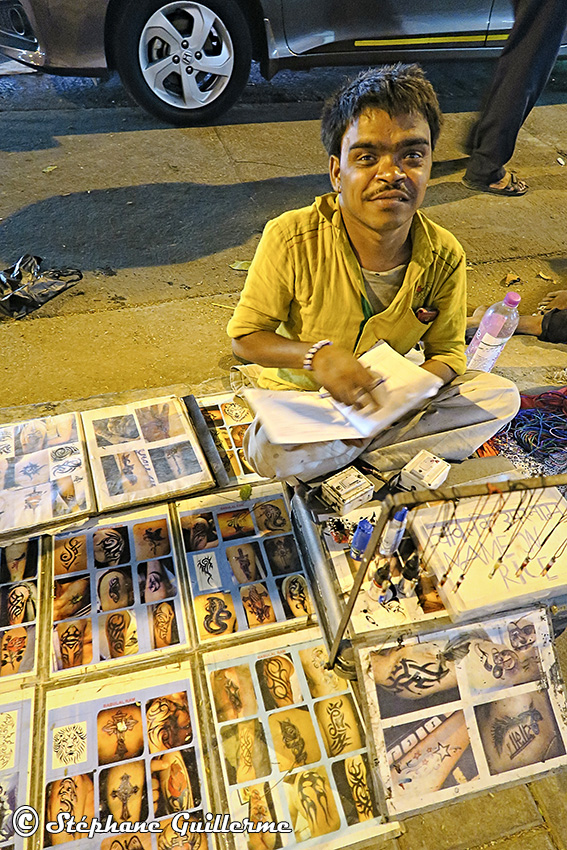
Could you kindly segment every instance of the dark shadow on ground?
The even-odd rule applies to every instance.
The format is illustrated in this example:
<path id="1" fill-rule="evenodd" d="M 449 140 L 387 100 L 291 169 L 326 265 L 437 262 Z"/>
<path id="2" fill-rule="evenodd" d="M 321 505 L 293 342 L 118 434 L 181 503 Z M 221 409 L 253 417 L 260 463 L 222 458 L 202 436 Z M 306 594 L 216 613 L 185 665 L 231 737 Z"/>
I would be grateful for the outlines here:
<path id="1" fill-rule="evenodd" d="M 171 183 L 151 184 L 51 197 L 24 208 L 6 219 L 0 226 L 0 242 L 3 261 L 12 263 L 25 252 L 44 257 L 47 265 L 68 266 L 89 270 L 109 266 L 116 269 L 149 266 L 153 267 L 186 262 L 243 244 L 252 235 L 262 230 L 268 220 L 287 210 L 310 204 L 315 196 L 330 190 L 327 174 L 310 175 L 228 185 L 205 185 L 190 183 Z"/>
<path id="2" fill-rule="evenodd" d="M 37 74 L 0 78 L 0 113 L 6 113 L 2 116 L 3 130 L 0 136 L 0 150 L 7 152 L 46 149 L 58 146 L 57 137 L 69 134 L 113 133 L 169 128 L 132 103 L 115 74 L 98 79 Z M 255 62 L 249 82 L 237 104 L 223 116 L 208 126 L 308 120 L 319 119 L 323 102 L 348 78 L 352 78 L 363 66 L 351 66 L 313 69 L 309 71 L 280 71 L 270 82 L 263 79 Z M 438 94 L 443 111 L 454 113 L 477 110 L 493 73 L 495 60 L 478 59 L 422 62 Z M 563 59 L 558 62 L 539 104 L 567 103 L 567 60 Z M 33 132 L 29 131 L 29 114 L 39 110 L 46 111 L 33 121 Z"/>

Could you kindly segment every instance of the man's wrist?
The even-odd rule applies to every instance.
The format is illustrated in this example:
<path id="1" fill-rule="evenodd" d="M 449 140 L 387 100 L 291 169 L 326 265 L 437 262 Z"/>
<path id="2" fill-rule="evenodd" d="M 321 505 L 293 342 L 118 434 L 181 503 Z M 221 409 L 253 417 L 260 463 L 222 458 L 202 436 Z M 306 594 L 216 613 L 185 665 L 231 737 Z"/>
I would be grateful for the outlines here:
<path id="1" fill-rule="evenodd" d="M 309 348 L 304 357 L 302 367 L 305 371 L 313 371 L 313 359 L 318 352 L 325 347 L 332 345 L 332 340 L 325 339 L 317 342 Z"/>

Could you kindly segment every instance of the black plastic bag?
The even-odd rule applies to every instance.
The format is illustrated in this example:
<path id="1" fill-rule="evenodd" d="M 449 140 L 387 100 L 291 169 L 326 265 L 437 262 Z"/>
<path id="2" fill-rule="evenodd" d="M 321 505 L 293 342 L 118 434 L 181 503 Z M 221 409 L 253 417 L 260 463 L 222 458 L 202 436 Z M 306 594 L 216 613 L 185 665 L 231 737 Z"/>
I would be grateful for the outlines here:
<path id="1" fill-rule="evenodd" d="M 0 313 L 17 319 L 21 318 L 37 309 L 45 303 L 82 279 L 83 275 L 78 269 L 51 269 L 40 272 L 41 258 L 26 254 L 19 259 L 13 266 L 0 272 Z"/>

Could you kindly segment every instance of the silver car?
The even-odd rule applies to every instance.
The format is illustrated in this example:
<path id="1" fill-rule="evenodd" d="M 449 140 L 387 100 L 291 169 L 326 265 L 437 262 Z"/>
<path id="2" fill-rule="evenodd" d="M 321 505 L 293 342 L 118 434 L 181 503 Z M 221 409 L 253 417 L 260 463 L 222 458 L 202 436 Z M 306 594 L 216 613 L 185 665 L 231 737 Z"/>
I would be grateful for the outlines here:
<path id="1" fill-rule="evenodd" d="M 126 89 L 143 108 L 166 122 L 182 125 L 206 123 L 228 109 L 239 96 L 248 79 L 252 59 L 257 60 L 264 76 L 269 80 L 278 70 L 328 65 L 358 65 L 382 62 L 495 55 L 502 47 L 514 19 L 510 0 L 415 0 L 406 4 L 376 0 L 245 0 L 80 0 L 0 0 L 0 53 L 52 73 L 94 76 L 109 68 L 117 70 Z"/>

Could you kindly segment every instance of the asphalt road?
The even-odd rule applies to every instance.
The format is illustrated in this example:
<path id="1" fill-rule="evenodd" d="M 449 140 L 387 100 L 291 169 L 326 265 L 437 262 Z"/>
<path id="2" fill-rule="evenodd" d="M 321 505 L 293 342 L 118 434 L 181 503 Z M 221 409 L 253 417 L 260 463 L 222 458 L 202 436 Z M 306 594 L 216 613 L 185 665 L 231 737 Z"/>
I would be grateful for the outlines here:
<path id="1" fill-rule="evenodd" d="M 0 63 L 0 174 L 0 269 L 11 264 L 26 252 L 43 257 L 45 267 L 75 267 L 83 270 L 84 280 L 24 320 L 3 322 L 0 350 L 0 394 L 4 407 L 81 398 L 119 390 L 182 384 L 216 386 L 225 379 L 232 357 L 224 329 L 245 275 L 230 266 L 251 259 L 265 221 L 286 209 L 305 204 L 329 188 L 326 157 L 319 141 L 318 119 L 323 100 L 357 69 L 323 69 L 297 73 L 283 72 L 267 83 L 255 67 L 241 100 L 216 126 L 178 130 L 160 123 L 131 103 L 115 75 L 100 80 L 57 77 L 35 73 L 3 76 Z M 517 159 L 518 169 L 532 169 L 539 188 L 533 199 L 510 201 L 470 195 L 459 182 L 465 163 L 462 142 L 491 74 L 492 62 L 431 63 L 426 66 L 447 117 L 426 202 L 430 215 L 459 234 L 478 273 L 471 272 L 472 306 L 494 299 L 494 278 L 520 261 L 532 277 L 544 266 L 553 278 L 563 273 L 564 224 L 560 207 L 554 212 L 556 193 L 567 173 L 557 163 L 558 150 L 567 148 L 563 107 L 567 98 L 567 61 L 559 62 L 541 103 L 526 126 Z M 534 310 L 543 283 L 540 279 L 526 303 Z M 503 236 L 503 212 L 512 214 Z M 552 267 L 540 258 L 554 257 Z"/>

